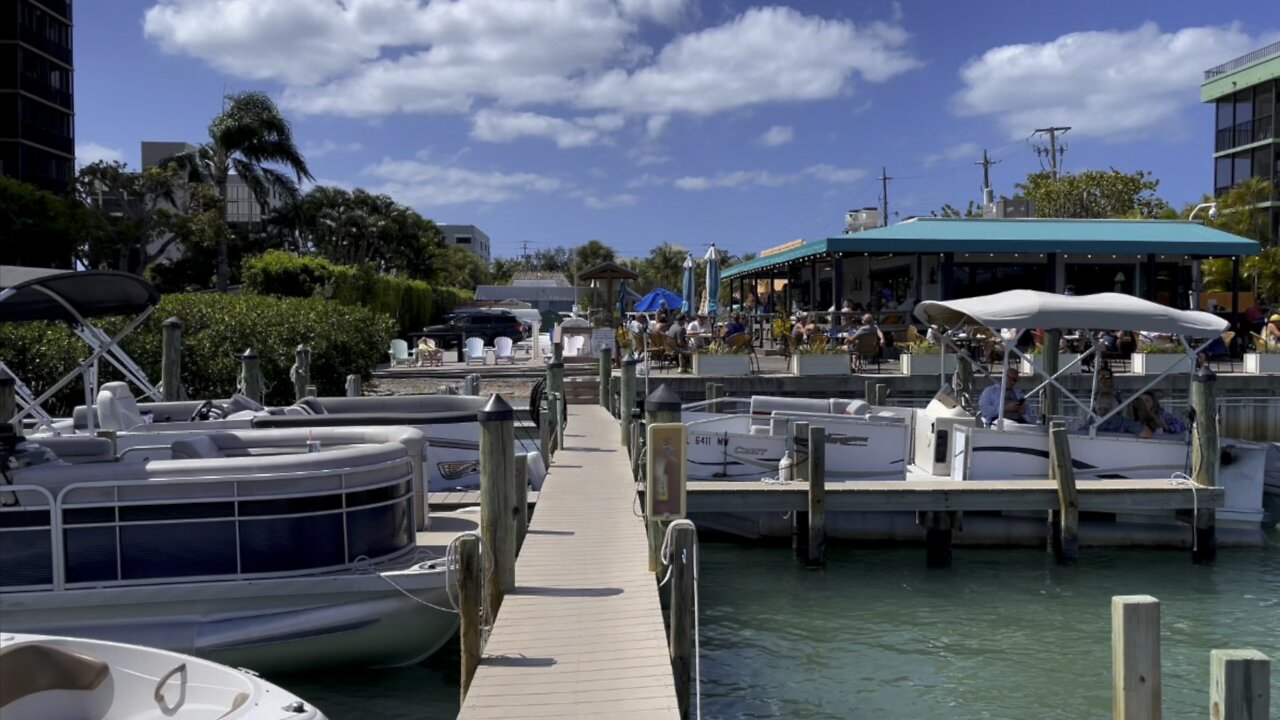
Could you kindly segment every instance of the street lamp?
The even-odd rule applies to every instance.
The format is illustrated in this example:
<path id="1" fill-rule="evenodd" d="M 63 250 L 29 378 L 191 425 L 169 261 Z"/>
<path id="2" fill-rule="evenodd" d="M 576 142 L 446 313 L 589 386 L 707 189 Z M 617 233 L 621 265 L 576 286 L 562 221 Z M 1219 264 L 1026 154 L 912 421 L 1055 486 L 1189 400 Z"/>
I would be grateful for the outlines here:
<path id="1" fill-rule="evenodd" d="M 1197 213 L 1204 208 L 1208 208 L 1208 216 L 1210 221 L 1216 221 L 1220 215 L 1217 206 L 1217 202 L 1210 202 L 1208 203 L 1202 203 L 1196 206 L 1190 213 L 1187 219 L 1190 221 L 1194 220 Z"/>

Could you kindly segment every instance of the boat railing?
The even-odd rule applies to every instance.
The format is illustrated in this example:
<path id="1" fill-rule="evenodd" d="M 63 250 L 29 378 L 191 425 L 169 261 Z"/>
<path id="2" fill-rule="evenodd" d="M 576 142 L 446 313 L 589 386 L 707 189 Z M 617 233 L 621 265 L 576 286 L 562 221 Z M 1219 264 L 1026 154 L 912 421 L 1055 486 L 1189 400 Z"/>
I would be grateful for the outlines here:
<path id="1" fill-rule="evenodd" d="M 0 555 L 5 561 L 0 587 L 6 592 L 128 586 L 314 575 L 346 569 L 358 563 L 377 565 L 415 552 L 413 470 L 410 458 L 401 457 L 360 466 L 299 471 L 79 482 L 66 485 L 55 495 L 46 487 L 29 484 L 6 485 L 0 510 Z M 281 483 L 288 489 L 263 492 L 263 482 Z M 31 507 L 37 497 L 45 503 Z"/>

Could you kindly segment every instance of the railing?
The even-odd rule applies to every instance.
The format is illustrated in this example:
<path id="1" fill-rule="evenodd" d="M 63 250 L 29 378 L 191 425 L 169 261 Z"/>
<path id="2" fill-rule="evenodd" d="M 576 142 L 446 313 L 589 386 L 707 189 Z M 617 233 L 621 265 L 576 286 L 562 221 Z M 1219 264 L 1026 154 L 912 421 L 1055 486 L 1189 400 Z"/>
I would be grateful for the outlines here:
<path id="1" fill-rule="evenodd" d="M 1256 142 L 1272 139 L 1274 135 L 1274 127 L 1273 118 L 1269 116 L 1239 123 L 1232 127 L 1217 130 L 1215 140 L 1215 152 L 1220 152 Z"/>
<path id="2" fill-rule="evenodd" d="M 411 552 L 414 546 L 413 465 L 407 457 L 359 467 L 261 475 L 191 477 L 72 483 L 53 496 L 44 486 L 8 485 L 0 495 L 0 546 L 6 573 L 0 584 L 5 592 L 311 575 L 346 568 L 363 559 L 376 564 Z M 374 483 L 348 485 L 348 475 L 387 470 L 403 470 Z M 262 481 L 286 481 L 293 492 L 260 493 Z M 307 480 L 319 481 L 309 490 L 295 490 Z M 34 563 L 47 559 L 47 569 L 33 572 Z M 41 506 L 30 505 L 37 495 L 46 502 Z"/>
<path id="3" fill-rule="evenodd" d="M 1275 54 L 1280 54 L 1280 42 L 1276 42 L 1251 52 L 1210 69 L 1204 71 L 1204 80 L 1208 81 L 1239 68 L 1253 63 Z"/>

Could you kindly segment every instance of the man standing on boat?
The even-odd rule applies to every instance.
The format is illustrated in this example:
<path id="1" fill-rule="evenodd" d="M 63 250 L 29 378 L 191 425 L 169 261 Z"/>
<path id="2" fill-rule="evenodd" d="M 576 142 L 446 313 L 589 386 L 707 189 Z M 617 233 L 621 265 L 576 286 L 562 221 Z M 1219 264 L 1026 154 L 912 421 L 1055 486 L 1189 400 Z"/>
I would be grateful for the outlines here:
<path id="1" fill-rule="evenodd" d="M 1025 424 L 1030 422 L 1027 415 L 1025 394 L 1016 387 L 1020 374 L 1019 368 L 1010 366 L 1006 371 L 1007 383 L 1003 404 L 1004 408 L 1003 417 L 1008 420 Z M 979 407 L 983 417 L 988 425 L 994 424 L 1000 415 L 1001 384 L 997 383 L 986 388 L 982 393 L 979 400 Z"/>

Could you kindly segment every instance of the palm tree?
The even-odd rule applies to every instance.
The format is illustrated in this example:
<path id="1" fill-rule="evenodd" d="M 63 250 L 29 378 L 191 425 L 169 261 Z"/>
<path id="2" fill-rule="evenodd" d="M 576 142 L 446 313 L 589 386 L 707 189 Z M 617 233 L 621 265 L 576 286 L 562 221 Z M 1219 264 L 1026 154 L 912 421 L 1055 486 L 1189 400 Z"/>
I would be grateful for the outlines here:
<path id="1" fill-rule="evenodd" d="M 210 141 L 194 149 L 169 158 L 194 181 L 207 183 L 215 187 L 221 202 L 224 223 L 228 219 L 227 186 L 229 176 L 235 174 L 248 187 L 256 202 L 265 208 L 273 196 L 287 202 L 297 200 L 299 181 L 314 180 L 293 138 L 290 124 L 270 98 L 263 92 L 246 92 L 226 96 L 227 107 L 211 121 L 208 130 Z M 229 271 L 227 242 L 224 235 L 218 244 L 217 289 L 223 292 L 227 289 Z M 283 165 L 294 177 L 273 167 L 268 164 Z"/>

